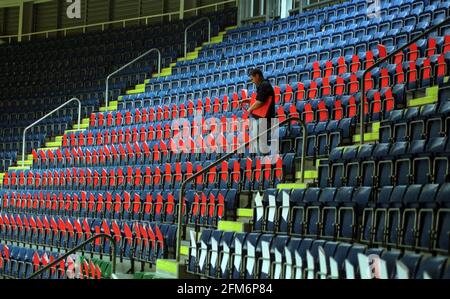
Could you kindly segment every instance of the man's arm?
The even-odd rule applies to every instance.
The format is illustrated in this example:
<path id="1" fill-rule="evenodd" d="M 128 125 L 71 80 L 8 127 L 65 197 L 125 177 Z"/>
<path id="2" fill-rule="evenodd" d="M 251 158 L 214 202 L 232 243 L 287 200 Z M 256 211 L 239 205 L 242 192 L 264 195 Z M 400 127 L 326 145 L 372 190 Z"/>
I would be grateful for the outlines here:
<path id="1" fill-rule="evenodd" d="M 255 101 L 255 102 L 248 110 L 249 113 L 253 113 L 251 112 L 255 110 L 258 109 L 264 105 L 264 103 L 259 101 Z"/>

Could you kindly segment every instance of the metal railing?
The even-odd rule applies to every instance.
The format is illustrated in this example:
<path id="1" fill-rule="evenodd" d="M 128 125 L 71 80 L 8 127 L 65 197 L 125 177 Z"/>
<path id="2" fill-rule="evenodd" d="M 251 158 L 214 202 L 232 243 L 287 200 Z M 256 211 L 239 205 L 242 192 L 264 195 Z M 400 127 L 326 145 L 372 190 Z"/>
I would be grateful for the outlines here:
<path id="1" fill-rule="evenodd" d="M 218 165 L 222 162 L 230 158 L 239 151 L 243 149 L 247 146 L 255 142 L 262 136 L 267 134 L 273 129 L 281 126 L 284 124 L 296 121 L 301 125 L 302 129 L 302 134 L 303 138 L 302 143 L 302 154 L 300 167 L 301 177 L 301 183 L 304 183 L 304 174 L 306 154 L 306 145 L 307 131 L 305 123 L 298 117 L 290 117 L 263 132 L 254 138 L 235 149 L 231 152 L 223 156 L 203 169 L 199 171 L 183 181 L 179 192 L 178 211 L 178 225 L 177 232 L 176 255 L 176 263 L 180 262 L 180 252 L 181 246 L 183 213 L 182 214 L 184 203 L 184 193 L 186 186 L 189 182 L 202 175 L 203 175 L 212 168 Z"/>
<path id="2" fill-rule="evenodd" d="M 90 28 L 101 27 L 102 32 L 109 26 L 107 25 L 122 24 L 122 28 L 126 28 L 126 24 L 131 22 L 132 23 L 136 24 L 136 21 L 145 21 L 145 25 L 148 25 L 150 19 L 154 19 L 168 17 L 170 22 L 175 16 L 179 16 L 181 12 L 177 11 L 176 12 L 172 12 L 140 17 L 131 18 L 120 20 L 75 26 L 64 28 L 22 34 L 21 37 L 28 37 L 29 41 L 33 36 L 37 36 L 44 35 L 47 39 L 53 33 L 63 32 L 63 36 L 67 36 L 68 31 L 73 31 L 82 30 L 83 33 L 86 33 L 86 29 Z M 185 13 L 195 12 L 196 16 L 197 16 L 199 12 L 206 9 L 215 8 L 215 11 L 218 11 L 220 6 L 227 4 L 235 3 L 237 7 L 238 0 L 225 0 L 218 3 L 210 4 L 195 8 L 188 9 L 184 10 L 184 14 Z M 14 35 L 8 35 L 0 36 L 0 39 L 4 39 L 11 43 L 14 39 L 17 40 L 20 35 L 16 34 Z"/>
<path id="3" fill-rule="evenodd" d="M 422 38 L 427 35 L 431 32 L 436 30 L 445 25 L 450 24 L 450 18 L 447 18 L 446 20 L 426 30 L 407 43 L 401 47 L 397 49 L 382 59 L 378 61 L 364 71 L 362 76 L 360 80 L 361 92 L 361 97 L 359 113 L 360 115 L 360 144 L 364 144 L 365 123 L 366 125 L 365 116 L 366 95 L 365 88 L 365 80 L 366 76 L 369 72 L 383 63 L 389 60 L 399 53 L 403 52 L 403 51 Z"/>
<path id="4" fill-rule="evenodd" d="M 156 48 L 152 48 L 131 61 L 124 65 L 107 76 L 106 80 L 105 101 L 106 110 L 108 110 L 109 96 L 109 79 L 114 75 L 118 73 L 129 66 L 140 60 L 146 56 L 153 52 L 157 52 L 158 54 L 158 77 L 160 76 L 161 72 L 161 52 L 160 50 Z"/>
<path id="5" fill-rule="evenodd" d="M 116 270 L 116 256 L 115 252 L 116 248 L 116 243 L 115 238 L 107 234 L 104 233 L 95 235 L 76 247 L 70 250 L 60 257 L 56 259 L 51 263 L 31 274 L 28 278 L 28 279 L 32 279 L 38 276 L 44 272 L 47 271 L 58 264 L 60 262 L 68 257 L 72 254 L 83 248 L 88 244 L 91 243 L 99 238 L 102 238 L 109 239 L 112 244 L 111 248 L 112 248 L 111 254 L 112 260 L 112 274 L 115 274 Z"/>
<path id="6" fill-rule="evenodd" d="M 23 134 L 22 155 L 22 167 L 24 167 L 25 163 L 26 142 L 26 134 L 28 130 L 34 126 L 54 113 L 59 110 L 66 106 L 70 103 L 74 101 L 78 101 L 78 122 L 77 120 L 78 125 L 78 129 L 80 128 L 81 120 L 81 101 L 77 98 L 73 98 L 56 108 L 39 119 L 24 129 Z"/>
<path id="7" fill-rule="evenodd" d="M 185 59 L 187 56 L 187 42 L 188 38 L 187 33 L 188 35 L 188 30 L 194 26 L 195 25 L 203 21 L 207 20 L 208 22 L 208 42 L 212 41 L 211 40 L 211 22 L 210 18 L 206 17 L 202 17 L 186 27 L 184 37 L 184 55 Z"/>

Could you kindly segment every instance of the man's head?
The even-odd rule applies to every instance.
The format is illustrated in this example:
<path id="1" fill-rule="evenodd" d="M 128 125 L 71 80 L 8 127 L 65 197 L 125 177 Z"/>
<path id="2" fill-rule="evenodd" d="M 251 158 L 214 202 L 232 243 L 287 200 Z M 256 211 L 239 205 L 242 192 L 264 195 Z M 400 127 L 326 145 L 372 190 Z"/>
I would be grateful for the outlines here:
<path id="1" fill-rule="evenodd" d="M 255 69 L 250 70 L 249 75 L 251 79 L 254 84 L 259 85 L 264 78 L 262 71 L 259 69 L 255 68 Z"/>

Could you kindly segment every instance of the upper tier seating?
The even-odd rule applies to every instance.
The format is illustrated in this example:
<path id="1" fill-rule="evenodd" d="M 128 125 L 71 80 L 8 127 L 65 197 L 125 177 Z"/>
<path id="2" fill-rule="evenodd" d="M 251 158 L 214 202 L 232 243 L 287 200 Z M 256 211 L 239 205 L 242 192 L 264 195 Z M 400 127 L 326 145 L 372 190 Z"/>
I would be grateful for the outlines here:
<path id="1" fill-rule="evenodd" d="M 376 255 L 386 260 L 391 279 L 397 276 L 396 260 L 406 264 L 411 278 L 423 278 L 425 272 L 433 278 L 448 278 L 449 231 L 448 202 L 449 195 L 448 82 L 450 55 L 450 27 L 445 27 L 417 42 L 363 78 L 366 69 L 425 30 L 450 16 L 449 1 L 401 0 L 383 2 L 379 18 L 367 14 L 367 1 L 354 0 L 282 19 L 229 30 L 220 43 L 202 46 L 197 59 L 177 61 L 169 76 L 151 78 L 145 85 L 145 92 L 120 96 L 116 110 L 90 113 L 88 130 L 65 132 L 59 149 L 32 149 L 33 164 L 30 169 L 10 170 L 4 175 L 0 200 L 0 238 L 6 242 L 22 242 L 29 247 L 39 244 L 56 251 L 69 249 L 96 233 L 109 233 L 118 240 L 116 255 L 153 265 L 159 258 L 173 258 L 176 242 L 178 211 L 182 210 L 183 238 L 191 230 L 188 264 L 189 272 L 208 277 L 233 278 L 298 278 L 329 277 L 332 256 L 338 272 L 332 277 L 351 278 L 349 266 L 353 268 L 355 277 L 361 277 L 357 254 Z M 294 122 L 282 127 L 278 136 L 280 149 L 274 160 L 251 152 L 249 147 L 187 184 L 183 207 L 178 199 L 182 182 L 249 139 L 248 116 L 240 107 L 240 100 L 256 96 L 254 86 L 248 79 L 248 68 L 260 67 L 275 87 L 277 118 L 281 121 L 293 116 L 299 116 L 307 126 L 308 139 L 302 141 L 300 126 Z M 253 215 L 250 232 L 223 232 L 215 229 L 224 221 L 237 221 L 243 195 L 254 196 Z M 381 123 L 377 141 L 359 146 L 354 145 L 360 107 L 364 108 L 366 122 Z M 305 141 L 308 161 L 317 166 L 317 177 L 307 184 L 296 184 L 299 158 Z M 416 108 L 410 105 L 410 98 L 430 87 L 439 89 L 439 94 L 428 96 L 435 102 Z M 111 255 L 111 243 L 99 241 L 85 248 L 84 252 Z M 184 143 L 173 143 L 180 132 L 191 133 Z M 325 268 L 319 257 L 322 247 L 325 254 Z M 100 83 L 91 78 L 88 83 L 98 88 Z M 30 262 L 19 253 L 15 260 Z M 360 85 L 360 79 L 365 79 L 365 90 Z"/>

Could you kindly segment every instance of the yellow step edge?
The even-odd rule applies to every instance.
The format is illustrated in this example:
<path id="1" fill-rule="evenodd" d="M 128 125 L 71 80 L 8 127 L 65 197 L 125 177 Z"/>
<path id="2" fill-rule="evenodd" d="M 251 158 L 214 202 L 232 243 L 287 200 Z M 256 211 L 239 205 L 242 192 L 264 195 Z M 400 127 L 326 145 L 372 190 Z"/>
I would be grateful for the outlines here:
<path id="1" fill-rule="evenodd" d="M 243 232 L 244 230 L 244 223 L 235 221 L 228 221 L 221 220 L 218 224 L 218 230 L 224 231 Z"/>
<path id="2" fill-rule="evenodd" d="M 373 123 L 372 124 L 372 132 L 379 132 L 380 126 L 381 126 L 381 122 L 375 122 Z"/>
<path id="3" fill-rule="evenodd" d="M 318 171 L 316 170 L 309 170 L 304 172 L 304 178 L 307 179 L 317 179 L 318 177 Z M 301 172 L 299 171 L 297 172 L 296 173 L 296 178 L 299 179 L 301 178 Z"/>
<path id="4" fill-rule="evenodd" d="M 72 133 L 73 132 L 78 132 L 86 130 L 84 129 L 72 129 L 70 130 L 66 130 L 65 129 L 64 134 Z"/>
<path id="5" fill-rule="evenodd" d="M 55 138 L 55 142 L 62 142 L 63 136 L 56 136 Z"/>
<path id="6" fill-rule="evenodd" d="M 255 210 L 251 209 L 243 208 L 238 208 L 237 211 L 237 217 L 240 217 L 253 218 L 253 211 Z"/>
<path id="7" fill-rule="evenodd" d="M 434 87 L 427 88 L 426 91 L 426 96 L 435 97 L 437 97 L 439 92 L 439 86 L 432 86 Z"/>
<path id="8" fill-rule="evenodd" d="M 365 133 L 364 136 L 364 141 L 367 142 L 371 142 L 378 141 L 379 139 L 379 132 L 371 132 L 369 133 Z M 358 134 L 357 134 L 353 136 L 353 142 L 356 143 L 361 141 L 360 135 Z"/>
<path id="9" fill-rule="evenodd" d="M 414 99 L 409 100 L 408 103 L 408 107 L 413 107 L 436 103 L 438 99 L 437 100 L 437 96 L 426 96 L 426 97 Z"/>
<path id="10" fill-rule="evenodd" d="M 118 108 L 118 106 L 116 105 L 112 106 L 108 106 L 108 108 L 105 107 L 101 107 L 99 110 L 100 112 L 104 112 L 108 111 L 117 110 Z"/>
<path id="11" fill-rule="evenodd" d="M 89 128 L 89 124 L 81 124 L 79 127 L 78 124 L 74 124 L 76 125 L 73 125 L 74 130 L 77 131 L 78 131 Z M 70 131 L 72 131 L 71 129 Z"/>
<path id="12" fill-rule="evenodd" d="M 141 89 L 127 90 L 126 93 L 128 95 L 132 94 L 145 93 L 145 88 L 139 88 Z"/>
<path id="13" fill-rule="evenodd" d="M 23 166 L 25 167 L 19 166 L 11 166 L 13 167 L 9 167 L 8 170 L 28 170 L 31 168 L 28 166 Z M 20 161 L 19 163 L 21 163 Z"/>
<path id="14" fill-rule="evenodd" d="M 180 253 L 181 255 L 188 256 L 189 254 L 189 247 L 187 246 L 181 245 L 180 249 Z"/>
<path id="15" fill-rule="evenodd" d="M 39 148 L 35 151 L 43 150 L 42 151 L 52 150 L 51 151 L 58 149 L 60 147 L 45 147 L 43 148 Z"/>
<path id="16" fill-rule="evenodd" d="M 62 146 L 62 142 L 52 141 L 54 142 L 49 142 L 45 143 L 45 146 L 48 147 L 60 147 Z"/>
<path id="17" fill-rule="evenodd" d="M 89 124 L 90 120 L 89 118 L 83 118 L 81 123 L 84 124 Z"/>
<path id="18" fill-rule="evenodd" d="M 226 27 L 225 30 L 225 31 L 229 31 L 232 30 L 237 29 L 237 26 L 228 26 L 230 27 Z"/>
<path id="19" fill-rule="evenodd" d="M 281 190 L 282 189 L 305 189 L 307 188 L 307 184 L 303 183 L 289 183 L 285 184 L 279 184 L 277 185 L 277 189 Z"/>

